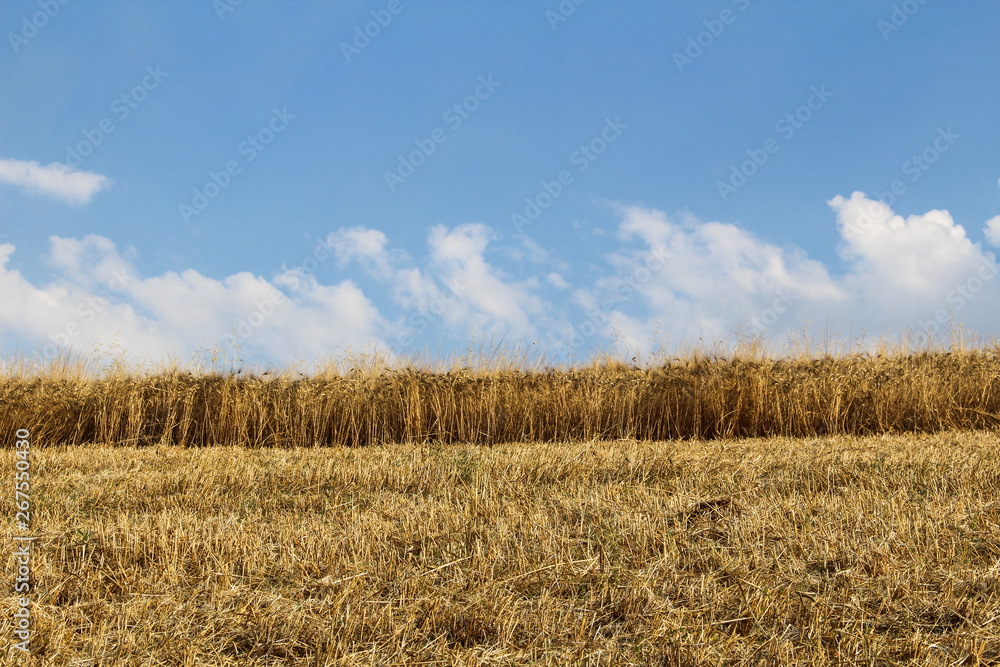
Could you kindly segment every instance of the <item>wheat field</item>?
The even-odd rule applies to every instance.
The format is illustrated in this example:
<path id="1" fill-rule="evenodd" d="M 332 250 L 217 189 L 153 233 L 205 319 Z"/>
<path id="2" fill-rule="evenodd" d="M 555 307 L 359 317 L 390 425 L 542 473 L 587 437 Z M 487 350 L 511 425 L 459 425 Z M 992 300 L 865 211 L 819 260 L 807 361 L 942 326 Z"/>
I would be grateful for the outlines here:
<path id="1" fill-rule="evenodd" d="M 168 372 L 91 374 L 65 367 L 36 374 L 11 365 L 0 383 L 2 431 L 32 430 L 32 656 L 26 660 L 11 646 L 2 657 L 10 665 L 1000 665 L 1000 440 L 996 426 L 1000 395 L 1000 368 L 995 349 L 918 355 L 876 355 L 784 360 L 695 357 L 648 369 L 607 363 L 561 371 L 364 369 L 302 378 Z M 0 636 L 12 637 L 16 598 L 8 592 L 0 620 Z M 5 544 L 13 544 L 13 492 L 2 496 Z M 15 454 L 9 442 L 0 454 L 11 472 Z"/>
<path id="2" fill-rule="evenodd" d="M 724 356 L 699 352 L 642 366 L 606 359 L 575 367 L 553 368 L 503 355 L 477 365 L 388 363 L 379 357 L 359 358 L 306 375 L 288 370 L 269 373 L 194 372 L 177 368 L 137 372 L 118 366 L 99 373 L 69 362 L 42 368 L 8 362 L 0 376 L 0 433 L 27 427 L 39 441 L 67 444 L 106 443 L 143 445 L 289 447 L 443 441 L 475 444 L 629 438 L 647 440 L 852 434 L 994 428 L 1000 421 L 1000 344 L 985 348 L 935 352 L 849 354 L 774 358 L 751 352 Z"/>

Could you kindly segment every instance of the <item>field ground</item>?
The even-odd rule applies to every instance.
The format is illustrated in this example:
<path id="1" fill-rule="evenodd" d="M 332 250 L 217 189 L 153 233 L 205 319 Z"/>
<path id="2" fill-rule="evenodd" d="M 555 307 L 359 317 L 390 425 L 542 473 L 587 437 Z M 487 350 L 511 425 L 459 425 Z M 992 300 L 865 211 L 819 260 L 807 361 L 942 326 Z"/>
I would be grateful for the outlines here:
<path id="1" fill-rule="evenodd" d="M 79 665 L 425 665 L 1000 664 L 1000 439 L 994 431 L 884 436 L 645 442 L 627 440 L 481 446 L 445 444 L 315 448 L 37 447 L 32 454 L 33 533 L 39 536 L 32 559 L 34 658 L 24 664 Z M 13 491 L 2 495 L 4 544 L 13 544 Z M 3 639 L 11 638 L 15 599 L 7 595 L 0 624 Z M 3 450 L 3 470 L 13 471 L 13 451 Z M 3 659 L 15 663 L 19 655 L 10 648 Z"/>

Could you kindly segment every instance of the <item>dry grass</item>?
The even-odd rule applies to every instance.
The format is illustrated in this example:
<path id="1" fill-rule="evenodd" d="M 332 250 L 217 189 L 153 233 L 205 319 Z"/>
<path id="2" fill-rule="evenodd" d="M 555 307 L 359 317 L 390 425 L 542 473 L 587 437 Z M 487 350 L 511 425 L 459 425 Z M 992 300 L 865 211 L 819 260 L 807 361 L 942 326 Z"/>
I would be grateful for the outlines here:
<path id="1" fill-rule="evenodd" d="M 703 441 L 441 444 L 285 449 L 73 446 L 34 449 L 32 483 L 37 551 L 33 558 L 36 664 L 59 665 L 430 665 L 603 665 L 790 664 L 943 665 L 1000 664 L 1000 462 L 996 432 L 952 432 L 933 435 Z M 13 599 L 7 597 L 0 620 L 0 635 L 10 637 Z M 2 495 L 0 514 L 13 516 L 12 493 Z M 3 469 L 11 470 L 12 452 L 2 451 Z"/>
<path id="2" fill-rule="evenodd" d="M 769 358 L 751 351 L 724 357 L 699 353 L 642 367 L 608 360 L 563 370 L 508 362 L 417 368 L 368 359 L 306 376 L 289 371 L 255 375 L 179 369 L 144 371 L 117 366 L 98 374 L 71 363 L 40 368 L 6 361 L 0 369 L 0 432 L 32 430 L 33 586 L 34 664 L 403 665 L 1000 664 L 1000 441 L 1000 346 L 971 350 Z M 13 543 L 13 492 L 0 499 L 6 543 Z M 0 634 L 11 638 L 15 598 L 7 597 L 0 623 Z M 4 442 L 0 457 L 11 471 L 13 442 Z"/>
<path id="3" fill-rule="evenodd" d="M 0 433 L 28 427 L 39 442 L 67 444 L 87 443 L 274 446 L 357 445 L 437 441 L 475 443 L 528 442 L 631 438 L 646 440 L 887 433 L 994 428 L 1000 421 L 1000 345 L 975 350 L 914 354 L 862 354 L 774 359 L 750 352 L 724 357 L 697 353 L 642 368 L 609 361 L 576 368 L 515 367 L 513 363 L 429 370 L 403 366 L 389 367 L 377 359 L 362 360 L 351 368 L 332 368 L 304 378 L 290 373 L 251 375 L 173 370 L 142 373 L 120 369 L 98 375 L 71 367 L 40 369 L 10 366 L 0 374 Z"/>

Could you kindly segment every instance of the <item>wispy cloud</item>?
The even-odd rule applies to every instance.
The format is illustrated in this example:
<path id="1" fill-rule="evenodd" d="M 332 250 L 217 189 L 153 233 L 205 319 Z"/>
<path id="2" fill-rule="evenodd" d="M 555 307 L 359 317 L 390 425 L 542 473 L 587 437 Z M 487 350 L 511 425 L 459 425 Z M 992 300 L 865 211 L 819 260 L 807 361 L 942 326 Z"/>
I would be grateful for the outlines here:
<path id="1" fill-rule="evenodd" d="M 21 187 L 30 192 L 52 196 L 72 204 L 86 204 L 97 192 L 110 186 L 112 181 L 106 176 L 90 172 L 76 170 L 66 165 L 56 162 L 43 166 L 34 161 L 25 161 L 8 158 L 0 158 L 0 181 Z"/>

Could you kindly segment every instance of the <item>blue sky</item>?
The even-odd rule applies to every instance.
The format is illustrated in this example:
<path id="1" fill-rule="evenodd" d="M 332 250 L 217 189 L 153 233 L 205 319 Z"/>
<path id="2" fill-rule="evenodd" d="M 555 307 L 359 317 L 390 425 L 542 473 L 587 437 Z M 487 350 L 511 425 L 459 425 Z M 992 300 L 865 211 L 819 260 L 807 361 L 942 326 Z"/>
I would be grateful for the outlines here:
<path id="1" fill-rule="evenodd" d="M 0 343 L 5 353 L 49 354 L 64 348 L 100 355 L 110 344 L 139 359 L 189 358 L 199 350 L 238 343 L 247 358 L 283 362 L 375 347 L 404 354 L 426 349 L 447 357 L 482 339 L 538 348 L 557 360 L 583 359 L 598 350 L 637 352 L 752 334 L 777 342 L 793 332 L 891 337 L 907 327 L 928 338 L 959 322 L 993 335 L 1000 298 L 994 253 L 1000 244 L 999 13 L 994 3 L 880 2 L 801 3 L 755 0 L 673 3 L 576 1 L 525 3 L 422 2 L 103 2 L 32 1 L 3 3 L 0 113 Z"/>

